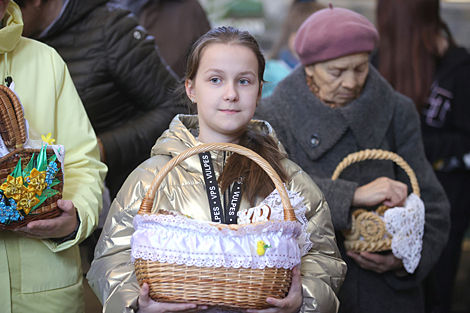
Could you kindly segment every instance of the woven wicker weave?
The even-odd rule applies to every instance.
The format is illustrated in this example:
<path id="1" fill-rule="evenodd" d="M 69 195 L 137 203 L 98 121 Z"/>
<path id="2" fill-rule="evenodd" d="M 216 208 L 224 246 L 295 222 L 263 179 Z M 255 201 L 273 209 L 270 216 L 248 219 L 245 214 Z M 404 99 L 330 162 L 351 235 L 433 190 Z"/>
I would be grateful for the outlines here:
<path id="1" fill-rule="evenodd" d="M 375 252 L 391 250 L 391 246 L 392 236 L 387 232 L 385 223 L 381 217 L 389 207 L 381 206 L 374 212 L 376 213 L 362 209 L 355 210 L 352 214 L 352 222 L 351 229 L 343 232 L 345 239 L 345 248 L 350 251 L 357 252 L 367 251 L 370 252 Z M 394 162 L 404 170 L 408 176 L 410 180 L 413 192 L 420 197 L 420 191 L 415 173 L 404 159 L 395 153 L 378 149 L 368 150 L 369 149 L 353 153 L 344 158 L 339 164 L 332 175 L 332 180 L 336 180 L 340 175 L 343 170 L 351 164 L 366 160 L 390 160 Z"/>
<path id="2" fill-rule="evenodd" d="M 25 149 L 23 146 L 26 140 L 26 129 L 24 123 L 23 111 L 20 102 L 12 90 L 5 86 L 0 85 L 0 133 L 7 148 L 14 150 L 0 159 L 0 184 L 4 182 L 8 175 L 12 173 L 21 157 L 22 168 L 28 164 L 33 154 L 39 155 L 40 149 Z M 62 214 L 62 210 L 57 207 L 57 200 L 62 197 L 63 179 L 62 171 L 60 169 L 56 176 L 61 182 L 61 183 L 51 188 L 59 191 L 59 193 L 43 202 L 39 207 L 26 216 L 23 220 L 11 223 L 7 225 L 0 223 L 0 231 L 5 230 L 14 229 L 25 225 L 34 220 L 52 218 L 56 217 Z M 47 158 L 55 154 L 51 148 L 46 150 Z M 60 161 L 56 160 L 58 167 L 61 167 Z"/>
<path id="3" fill-rule="evenodd" d="M 148 261 L 141 259 L 136 259 L 135 264 L 136 274 L 140 287 L 145 281 L 150 286 L 150 296 L 154 301 L 193 303 L 200 305 L 216 306 L 229 309 L 246 309 L 251 308 L 262 309 L 270 307 L 266 302 L 266 297 L 284 298 L 291 285 L 292 271 L 281 268 L 268 268 L 262 269 L 199 267 Z M 234 144 L 224 143 L 215 143 L 213 144 L 205 144 L 190 148 L 171 160 L 157 175 L 143 200 L 138 214 L 150 214 L 156 193 L 162 181 L 169 172 L 182 161 L 191 156 L 200 153 L 213 150 L 221 150 L 235 152 L 250 158 L 263 168 L 272 179 L 281 196 L 284 209 L 285 220 L 296 221 L 295 215 L 290 203 L 289 198 L 281 180 L 273 168 L 262 158 L 257 154 L 248 149 Z M 239 225 L 230 225 L 218 224 L 219 230 L 226 227 L 237 230 Z"/>

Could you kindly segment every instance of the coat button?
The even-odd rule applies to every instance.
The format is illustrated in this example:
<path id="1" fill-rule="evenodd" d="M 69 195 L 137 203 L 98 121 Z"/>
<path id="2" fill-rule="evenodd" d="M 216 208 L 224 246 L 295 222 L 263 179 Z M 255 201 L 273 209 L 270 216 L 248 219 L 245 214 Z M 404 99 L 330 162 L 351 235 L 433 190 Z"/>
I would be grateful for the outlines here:
<path id="1" fill-rule="evenodd" d="M 310 140 L 310 144 L 312 148 L 317 148 L 315 147 L 319 146 L 320 142 L 319 137 L 317 134 L 313 134 Z"/>
<path id="2" fill-rule="evenodd" d="M 137 31 L 134 31 L 133 35 L 135 39 L 140 40 L 142 36 L 142 35 L 139 31 L 135 30 Z"/>

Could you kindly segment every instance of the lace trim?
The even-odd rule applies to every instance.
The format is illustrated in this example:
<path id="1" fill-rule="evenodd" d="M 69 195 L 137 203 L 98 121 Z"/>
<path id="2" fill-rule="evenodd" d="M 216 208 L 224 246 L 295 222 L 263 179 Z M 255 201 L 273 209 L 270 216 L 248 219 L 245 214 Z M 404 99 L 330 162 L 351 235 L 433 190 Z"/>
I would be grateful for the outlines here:
<path id="1" fill-rule="evenodd" d="M 152 261 L 209 267 L 224 267 L 262 269 L 266 267 L 273 267 L 291 269 L 300 262 L 300 250 L 296 240 L 302 228 L 298 222 L 286 221 L 270 221 L 262 224 L 241 226 L 238 230 L 226 229 L 220 231 L 217 227 L 206 221 L 199 221 L 179 216 L 165 215 L 137 215 L 134 219 L 134 225 L 135 231 L 131 239 L 131 255 L 132 261 L 138 258 Z"/>
<path id="2" fill-rule="evenodd" d="M 423 241 L 422 238 L 424 233 L 425 215 L 425 210 L 423 201 L 416 195 L 412 193 L 407 199 L 404 207 L 397 207 L 387 210 L 384 214 L 384 219 L 387 231 L 393 236 L 391 245 L 393 254 L 398 258 L 403 260 L 405 270 L 409 273 L 413 273 L 417 267 L 420 260 Z"/>

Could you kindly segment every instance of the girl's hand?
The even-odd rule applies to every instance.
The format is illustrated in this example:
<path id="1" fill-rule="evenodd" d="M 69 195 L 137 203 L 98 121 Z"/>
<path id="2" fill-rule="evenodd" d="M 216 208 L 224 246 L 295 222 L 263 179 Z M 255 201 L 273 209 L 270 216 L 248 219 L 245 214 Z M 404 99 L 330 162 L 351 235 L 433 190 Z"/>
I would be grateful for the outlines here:
<path id="1" fill-rule="evenodd" d="M 149 286 L 145 282 L 140 290 L 138 302 L 139 306 L 138 313 L 154 313 L 173 312 L 177 312 L 186 311 L 195 312 L 207 309 L 207 306 L 197 306 L 196 304 L 182 303 L 171 303 L 157 302 L 152 300 L 149 296 Z"/>
<path id="2" fill-rule="evenodd" d="M 275 307 L 261 310 L 249 309 L 245 312 L 252 313 L 295 313 L 299 312 L 303 302 L 302 288 L 301 281 L 301 273 L 298 265 L 293 268 L 292 284 L 288 293 L 287 297 L 283 299 L 277 299 L 270 297 L 266 298 L 267 303 Z"/>
<path id="3" fill-rule="evenodd" d="M 57 202 L 58 207 L 63 211 L 61 215 L 56 218 L 32 221 L 25 226 L 13 230 L 18 234 L 27 237 L 38 238 L 36 239 L 59 238 L 67 236 L 74 231 L 78 223 L 77 219 L 76 210 L 72 201 L 70 200 L 62 200 L 62 199 Z"/>
<path id="4" fill-rule="evenodd" d="M 347 255 L 354 259 L 359 266 L 365 269 L 373 271 L 380 274 L 388 271 L 398 269 L 403 267 L 402 260 L 397 258 L 391 253 L 384 255 L 374 253 L 366 252 L 361 252 L 360 254 L 349 251 L 348 250 Z"/>
<path id="5" fill-rule="evenodd" d="M 353 197 L 352 206 L 363 206 L 368 207 L 384 203 L 383 204 L 389 207 L 402 206 L 407 198 L 407 185 L 401 182 L 385 177 L 380 177 L 373 181 L 356 189 Z"/>

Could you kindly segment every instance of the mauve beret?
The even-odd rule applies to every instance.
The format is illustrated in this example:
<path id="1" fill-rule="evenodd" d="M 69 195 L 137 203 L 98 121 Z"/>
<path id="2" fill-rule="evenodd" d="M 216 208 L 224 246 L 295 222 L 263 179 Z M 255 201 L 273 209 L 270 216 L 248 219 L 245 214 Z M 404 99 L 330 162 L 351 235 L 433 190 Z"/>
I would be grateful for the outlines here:
<path id="1" fill-rule="evenodd" d="M 304 66 L 345 56 L 350 54 L 364 52 L 372 52 L 379 39 L 379 35 L 373 24 L 364 16 L 348 9 L 331 7 L 314 12 L 300 27 L 295 38 L 295 50 Z"/>

